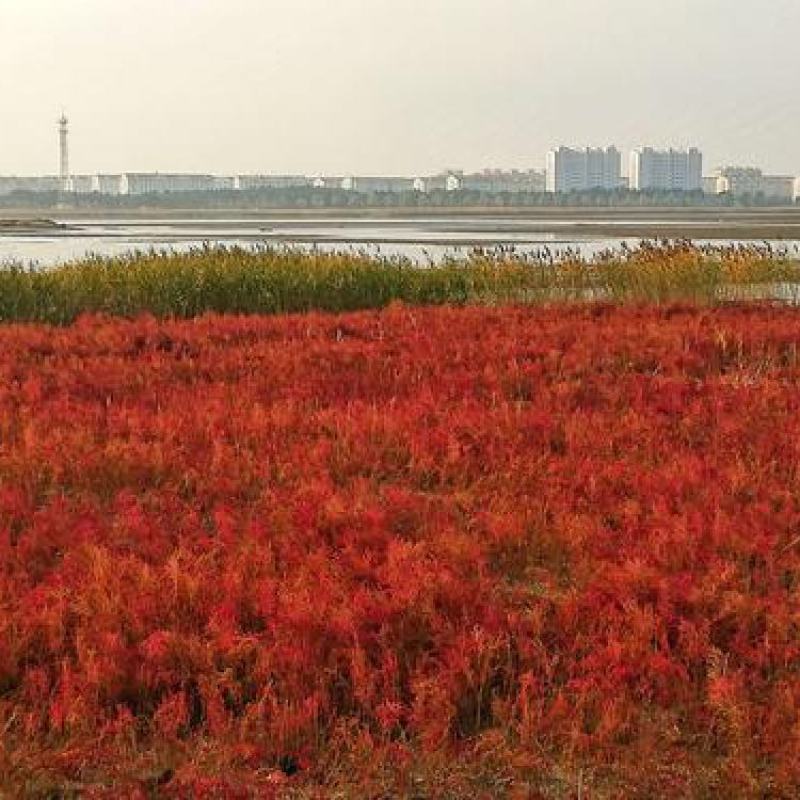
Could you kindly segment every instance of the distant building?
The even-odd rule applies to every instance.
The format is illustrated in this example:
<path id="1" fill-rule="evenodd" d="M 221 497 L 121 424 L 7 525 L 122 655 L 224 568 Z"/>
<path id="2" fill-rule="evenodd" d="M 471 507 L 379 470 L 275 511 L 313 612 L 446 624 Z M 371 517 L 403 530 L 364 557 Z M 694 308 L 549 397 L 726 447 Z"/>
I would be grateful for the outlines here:
<path id="1" fill-rule="evenodd" d="M 543 172 L 535 170 L 522 171 L 518 170 L 507 171 L 496 169 L 488 169 L 478 173 L 459 175 L 460 184 L 462 189 L 495 194 L 499 193 L 538 192 L 543 192 L 545 188 L 545 176 Z"/>
<path id="2" fill-rule="evenodd" d="M 67 180 L 67 191 L 78 194 L 91 194 L 93 191 L 93 176 L 89 175 L 71 175 Z"/>
<path id="3" fill-rule="evenodd" d="M 236 189 L 236 176 L 213 176 L 212 185 L 212 190 L 217 191 L 231 191 Z"/>
<path id="4" fill-rule="evenodd" d="M 145 173 L 125 173 L 121 176 L 120 185 L 120 193 L 127 195 L 137 195 L 178 192 L 195 192 L 210 191 L 214 189 L 214 176 L 201 174 Z"/>
<path id="5" fill-rule="evenodd" d="M 352 175 L 341 177 L 327 176 L 314 178 L 311 183 L 315 188 L 326 188 L 357 192 L 368 194 L 373 193 L 404 193 L 416 191 L 427 191 L 426 179 L 394 176 L 356 176 Z"/>
<path id="6" fill-rule="evenodd" d="M 417 179 L 417 185 L 420 191 L 427 193 L 435 191 L 447 191 L 447 176 L 443 174 L 439 175 L 422 177 Z"/>
<path id="7" fill-rule="evenodd" d="M 311 180 L 311 186 L 318 189 L 342 189 L 349 185 L 353 179 L 339 176 L 317 176 Z"/>
<path id="8" fill-rule="evenodd" d="M 753 167 L 735 167 L 731 166 L 719 170 L 717 178 L 717 194 L 728 194 L 734 197 L 762 197 L 773 201 L 790 202 L 794 199 L 794 179 L 789 176 L 776 176 L 764 175 L 761 169 Z"/>
<path id="9" fill-rule="evenodd" d="M 791 176 L 777 176 L 765 175 L 763 178 L 763 194 L 767 198 L 783 201 L 792 201 L 794 198 L 794 178 Z"/>
<path id="10" fill-rule="evenodd" d="M 702 154 L 696 147 L 685 150 L 656 150 L 650 147 L 642 147 L 631 152 L 629 170 L 630 188 L 639 191 L 657 190 L 676 191 L 697 191 L 702 189 Z"/>
<path id="11" fill-rule="evenodd" d="M 800 177 L 798 177 L 794 180 L 793 191 L 793 199 L 795 203 L 800 202 Z"/>
<path id="12" fill-rule="evenodd" d="M 709 195 L 717 195 L 717 181 L 718 179 L 716 175 L 713 176 L 704 176 L 702 179 L 702 187 L 704 194 Z"/>
<path id="13" fill-rule="evenodd" d="M 314 182 L 305 176 L 295 175 L 239 175 L 234 179 L 236 188 L 245 191 L 250 190 L 298 188 L 311 186 Z"/>
<path id="14" fill-rule="evenodd" d="M 0 195 L 6 195 L 16 191 L 41 193 L 42 192 L 58 192 L 63 190 L 63 182 L 60 176 L 0 176 Z"/>
<path id="15" fill-rule="evenodd" d="M 417 185 L 422 187 L 421 191 L 428 193 L 435 191 L 444 191 L 451 192 L 460 190 L 462 187 L 463 171 L 449 170 L 439 174 L 417 179 Z"/>
<path id="16" fill-rule="evenodd" d="M 556 193 L 597 189 L 612 190 L 621 188 L 621 154 L 616 147 L 576 149 L 559 147 L 547 153 L 546 182 L 545 187 L 547 192 Z"/>
<path id="17" fill-rule="evenodd" d="M 393 177 L 360 176 L 358 177 L 350 178 L 350 188 L 355 191 L 365 193 L 401 193 L 415 191 L 415 178 Z"/>
<path id="18" fill-rule="evenodd" d="M 97 174 L 92 177 L 93 186 L 91 190 L 97 193 L 105 195 L 110 195 L 115 196 L 121 194 L 121 188 L 122 174 Z"/>
<path id="19" fill-rule="evenodd" d="M 747 167 L 727 167 L 718 171 L 717 178 L 717 194 L 727 193 L 734 196 L 757 195 L 763 191 L 763 174 L 760 169 Z"/>

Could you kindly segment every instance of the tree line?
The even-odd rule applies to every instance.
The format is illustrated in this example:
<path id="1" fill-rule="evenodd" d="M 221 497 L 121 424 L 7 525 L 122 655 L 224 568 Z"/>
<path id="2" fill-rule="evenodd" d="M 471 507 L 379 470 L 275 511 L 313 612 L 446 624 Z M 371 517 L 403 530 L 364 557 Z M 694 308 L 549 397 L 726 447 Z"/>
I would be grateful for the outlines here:
<path id="1" fill-rule="evenodd" d="M 159 209 L 186 208 L 215 210 L 242 209 L 410 208 L 465 207 L 509 208 L 514 207 L 651 207 L 748 207 L 792 205 L 791 201 L 756 195 L 732 196 L 728 194 L 709 195 L 699 191 L 637 191 L 625 189 L 580 191 L 561 193 L 551 193 L 526 191 L 497 193 L 465 189 L 453 191 L 435 190 L 425 193 L 417 191 L 389 192 L 365 192 L 332 188 L 289 187 L 247 190 L 188 191 L 134 195 L 80 194 L 73 193 L 16 191 L 0 196 L 0 207 L 54 210 L 67 208 L 84 210 L 154 208 Z"/>

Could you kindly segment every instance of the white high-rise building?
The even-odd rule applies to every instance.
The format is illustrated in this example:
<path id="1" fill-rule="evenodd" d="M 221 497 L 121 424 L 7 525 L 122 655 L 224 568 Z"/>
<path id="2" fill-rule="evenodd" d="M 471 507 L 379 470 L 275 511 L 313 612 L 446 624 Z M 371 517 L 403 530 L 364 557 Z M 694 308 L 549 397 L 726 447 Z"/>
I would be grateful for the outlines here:
<path id="1" fill-rule="evenodd" d="M 555 193 L 596 189 L 614 190 L 621 187 L 621 155 L 618 149 L 614 146 L 605 149 L 599 148 L 573 149 L 566 147 L 559 147 L 547 153 L 545 191 Z"/>
<path id="2" fill-rule="evenodd" d="M 702 154 L 696 147 L 685 150 L 672 149 L 661 151 L 646 146 L 635 150 L 631 153 L 629 174 L 630 188 L 637 191 L 658 190 L 697 191 L 703 189 L 702 162 Z"/>

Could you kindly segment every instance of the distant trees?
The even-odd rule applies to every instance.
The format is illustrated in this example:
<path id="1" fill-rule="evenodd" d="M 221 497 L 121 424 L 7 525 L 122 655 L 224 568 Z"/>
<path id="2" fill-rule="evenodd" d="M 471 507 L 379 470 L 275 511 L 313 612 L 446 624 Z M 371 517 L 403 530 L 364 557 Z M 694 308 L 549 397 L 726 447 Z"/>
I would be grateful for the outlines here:
<path id="1" fill-rule="evenodd" d="M 708 195 L 700 191 L 687 192 L 658 190 L 638 191 L 625 189 L 607 190 L 598 189 L 554 194 L 541 192 L 503 192 L 497 193 L 475 190 L 446 191 L 439 189 L 424 193 L 416 191 L 390 192 L 361 192 L 336 188 L 287 187 L 249 190 L 226 190 L 129 195 L 73 194 L 69 193 L 16 191 L 0 197 L 0 208 L 26 207 L 45 210 L 64 208 L 89 210 L 150 208 L 167 210 L 175 208 L 206 210 L 263 209 L 385 208 L 474 207 L 504 208 L 521 207 L 746 207 L 792 205 L 791 201 L 781 201 L 761 195 L 734 197 L 728 194 Z"/>

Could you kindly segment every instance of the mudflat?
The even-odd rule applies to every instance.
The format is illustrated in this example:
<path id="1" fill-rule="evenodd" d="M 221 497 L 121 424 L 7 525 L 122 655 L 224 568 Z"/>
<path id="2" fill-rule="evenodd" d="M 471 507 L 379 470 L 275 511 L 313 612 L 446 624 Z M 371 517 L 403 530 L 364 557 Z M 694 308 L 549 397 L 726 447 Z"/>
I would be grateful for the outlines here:
<path id="1" fill-rule="evenodd" d="M 345 230 L 354 224 L 382 220 L 397 223 L 435 223 L 436 230 L 444 234 L 492 233 L 501 241 L 506 234 L 559 234 L 570 237 L 661 239 L 795 240 L 800 239 L 800 205 L 757 208 L 683 207 L 509 207 L 341 208 L 310 209 L 302 208 L 250 208 L 232 209 L 162 208 L 150 206 L 127 208 L 58 209 L 48 218 L 36 217 L 36 209 L 9 209 L 5 219 L 0 218 L 0 233 L 28 233 L 69 234 L 73 223 L 98 221 L 137 220 L 168 224 L 176 220 L 196 222 L 198 226 L 210 221 L 234 223 L 243 232 L 259 233 L 263 223 L 291 220 L 293 227 L 311 226 L 323 221 L 326 227 Z"/>
<path id="2" fill-rule="evenodd" d="M 46 218 L 28 218 L 27 217 L 10 219 L 6 218 L 0 218 L 0 233 L 30 233 L 68 230 L 69 226 L 61 222 Z"/>

